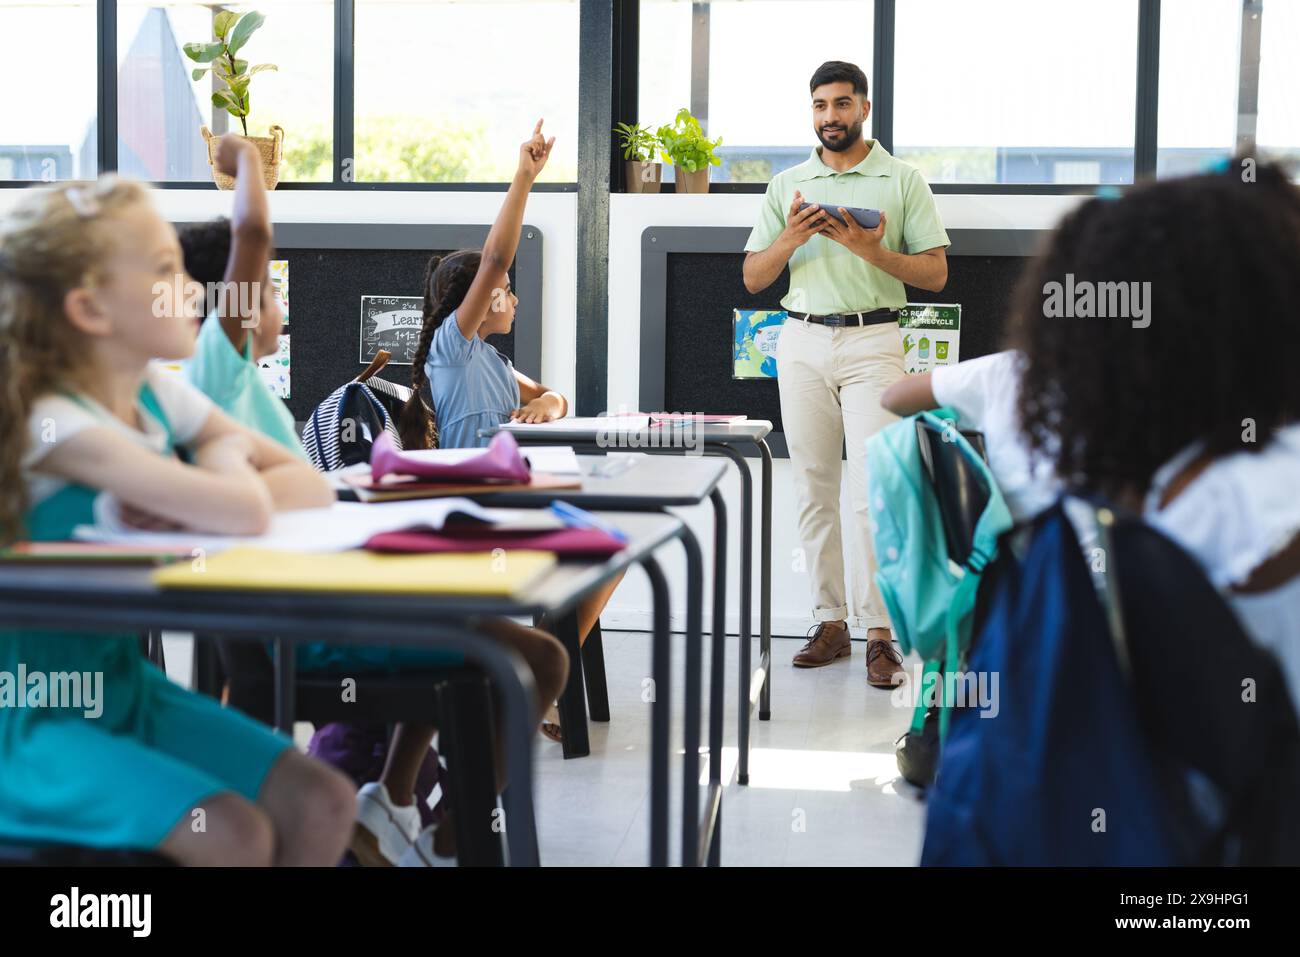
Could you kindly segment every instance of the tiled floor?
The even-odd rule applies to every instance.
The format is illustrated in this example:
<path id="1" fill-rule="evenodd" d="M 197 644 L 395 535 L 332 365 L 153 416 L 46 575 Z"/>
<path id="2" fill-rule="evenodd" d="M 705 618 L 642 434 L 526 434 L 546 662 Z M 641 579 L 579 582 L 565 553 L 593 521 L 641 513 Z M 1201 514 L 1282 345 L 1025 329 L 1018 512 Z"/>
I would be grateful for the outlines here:
<path id="1" fill-rule="evenodd" d="M 745 788 L 735 784 L 738 639 L 730 638 L 727 646 L 724 771 L 728 784 L 723 801 L 722 862 L 730 866 L 914 865 L 919 858 L 925 809 L 913 790 L 898 778 L 892 744 L 909 722 L 911 708 L 893 705 L 891 692 L 870 688 L 865 681 L 864 642 L 854 642 L 853 657 L 822 669 L 796 670 L 789 663 L 801 640 L 774 638 L 773 719 L 752 722 L 751 781 Z M 649 705 L 642 702 L 643 681 L 649 676 L 650 639 L 642 633 L 606 632 L 604 641 L 612 721 L 590 724 L 591 755 L 565 762 L 560 747 L 539 736 L 535 750 L 537 775 L 536 797 L 542 861 L 546 865 L 643 865 L 648 862 Z M 675 635 L 673 654 L 676 678 L 672 691 L 676 746 L 670 834 L 677 848 L 681 777 L 680 748 L 684 638 Z M 188 684 L 190 642 L 167 641 L 168 673 Z M 297 736 L 303 744 L 311 730 L 304 724 Z M 707 772 L 707 755 L 701 755 L 702 771 Z"/>
<path id="2" fill-rule="evenodd" d="M 723 800 L 723 865 L 913 865 L 919 858 L 924 809 L 912 789 L 898 778 L 892 744 L 909 722 L 911 709 L 893 705 L 890 692 L 870 688 L 865 681 L 864 643 L 855 642 L 853 658 L 816 670 L 793 669 L 788 662 L 802 642 L 774 638 L 773 714 L 770 722 L 752 721 L 751 781 L 745 788 L 735 784 L 737 664 L 738 640 L 728 642 L 725 771 L 728 786 Z M 564 761 L 559 746 L 543 740 L 539 745 L 537 802 L 542 860 L 546 865 L 642 865 L 648 861 L 648 780 L 649 706 L 641 701 L 642 683 L 649 674 L 650 637 L 639 633 L 607 632 L 604 639 L 612 718 L 608 724 L 590 724 L 591 756 Z M 683 639 L 675 638 L 674 731 L 680 737 Z M 672 836 L 677 841 L 681 774 L 680 747 L 675 750 Z"/>

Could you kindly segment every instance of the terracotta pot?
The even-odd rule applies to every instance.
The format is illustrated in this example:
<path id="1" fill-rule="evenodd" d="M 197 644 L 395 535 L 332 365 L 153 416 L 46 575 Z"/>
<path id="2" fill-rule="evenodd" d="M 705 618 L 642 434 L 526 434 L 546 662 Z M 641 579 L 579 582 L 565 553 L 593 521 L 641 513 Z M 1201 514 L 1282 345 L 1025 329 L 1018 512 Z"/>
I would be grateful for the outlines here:
<path id="1" fill-rule="evenodd" d="M 263 165 L 265 186 L 269 190 L 274 190 L 278 184 L 282 159 L 282 147 L 284 132 L 280 125 L 270 127 L 271 136 L 254 136 L 242 137 L 255 145 L 261 155 Z M 214 167 L 220 136 L 213 133 L 204 125 L 201 130 L 207 145 L 210 165 L 213 169 L 213 179 L 220 190 L 234 190 L 235 179 L 220 172 Z"/>
<path id="2" fill-rule="evenodd" d="M 676 193 L 709 193 L 709 173 L 710 167 L 707 166 L 693 173 L 685 171 L 681 166 L 674 167 Z"/>
<path id="3" fill-rule="evenodd" d="M 659 193 L 661 186 L 662 164 L 650 161 L 627 160 L 626 165 L 627 193 Z"/>

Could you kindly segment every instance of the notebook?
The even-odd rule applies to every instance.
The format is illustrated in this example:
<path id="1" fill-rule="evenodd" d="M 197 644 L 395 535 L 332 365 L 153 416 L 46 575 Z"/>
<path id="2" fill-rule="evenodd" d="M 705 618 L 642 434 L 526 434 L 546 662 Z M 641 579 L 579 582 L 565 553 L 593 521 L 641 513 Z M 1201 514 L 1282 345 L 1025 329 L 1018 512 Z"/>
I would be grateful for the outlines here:
<path id="1" fill-rule="evenodd" d="M 172 561 L 192 558 L 192 550 L 184 547 L 164 547 L 123 544 L 105 544 L 75 541 L 36 541 L 17 543 L 0 551 L 0 562 L 12 563 L 73 564 L 88 563 L 163 564 Z"/>
<path id="2" fill-rule="evenodd" d="M 368 550 L 384 552 L 439 553 L 447 552 L 464 553 L 502 548 L 508 551 L 513 549 L 540 550 L 563 556 L 597 558 L 613 556 L 624 548 L 626 544 L 602 530 L 582 528 L 569 528 L 541 531 L 504 532 L 490 528 L 465 528 L 440 532 L 420 531 L 403 531 L 382 533 L 371 538 L 365 545 Z"/>
<path id="3" fill-rule="evenodd" d="M 165 567 L 153 572 L 153 581 L 162 588 L 296 591 L 374 594 L 471 595 L 510 597 L 520 594 L 550 570 L 557 560 L 553 554 L 529 550 L 443 554 L 380 554 L 356 549 L 332 554 L 294 552 L 239 546 L 207 558 L 202 564 L 186 562 Z"/>
<path id="4" fill-rule="evenodd" d="M 158 532 L 137 530 L 112 521 L 110 508 L 105 510 L 100 522 L 92 526 L 80 526 L 73 531 L 79 540 L 187 551 L 199 547 L 209 554 L 240 546 L 298 552 L 328 552 L 359 548 L 373 535 L 383 532 L 420 528 L 438 530 L 449 522 L 477 522 L 514 530 L 559 528 L 564 523 L 546 511 L 533 509 L 521 510 L 490 509 L 464 498 L 451 497 L 434 500 L 408 501 L 381 505 L 340 502 L 328 507 L 276 513 L 267 532 L 259 536 L 227 536 L 185 532 Z"/>
<path id="5" fill-rule="evenodd" d="M 510 482 L 473 483 L 428 481 L 416 477 L 388 475 L 376 483 L 368 471 L 359 471 L 342 477 L 344 486 L 355 492 L 360 501 L 366 503 L 378 503 L 404 500 L 500 492 L 573 490 L 582 488 L 581 476 L 532 474 L 530 480 L 520 483 Z"/>

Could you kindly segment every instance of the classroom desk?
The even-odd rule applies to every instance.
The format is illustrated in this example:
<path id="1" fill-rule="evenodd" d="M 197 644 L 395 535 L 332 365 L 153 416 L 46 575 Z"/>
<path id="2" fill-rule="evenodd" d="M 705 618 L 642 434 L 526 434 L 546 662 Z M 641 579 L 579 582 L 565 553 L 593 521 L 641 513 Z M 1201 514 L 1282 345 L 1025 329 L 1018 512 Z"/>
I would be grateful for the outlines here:
<path id="1" fill-rule="evenodd" d="M 669 508 L 699 505 L 710 499 L 715 513 L 714 551 L 714 634 L 725 640 L 726 564 L 726 505 L 718 489 L 726 464 L 702 458 L 629 457 L 610 475 L 592 471 L 612 463 L 603 456 L 578 456 L 582 473 L 582 488 L 529 492 L 490 492 L 468 496 L 485 505 L 512 508 L 545 507 L 557 498 L 589 510 L 645 511 L 664 512 Z M 576 632 L 571 638 L 570 658 L 578 661 L 580 667 L 570 671 L 570 686 L 565 692 L 572 714 L 562 714 L 565 737 L 565 757 L 574 757 L 589 754 L 586 711 L 582 699 L 583 678 Z M 571 720 L 575 729 L 571 750 L 568 729 Z M 592 714 L 593 720 L 608 721 L 608 714 Z M 724 646 L 715 647 L 716 654 L 725 654 Z"/>
<path id="2" fill-rule="evenodd" d="M 690 434 L 691 443 L 711 454 L 725 456 L 735 463 L 741 479 L 740 685 L 738 707 L 738 784 L 749 784 L 750 717 L 756 705 L 760 720 L 771 720 L 771 599 L 772 455 L 765 438 L 773 428 L 768 420 L 746 420 L 731 425 L 701 424 L 674 434 L 673 429 L 618 430 L 566 427 L 563 418 L 540 428 L 507 423 L 496 429 L 480 430 L 481 437 L 499 430 L 510 431 L 521 445 L 570 445 L 583 452 L 633 451 L 660 454 L 688 454 L 692 451 L 681 442 L 683 432 Z M 752 670 L 751 653 L 752 625 L 752 477 L 739 446 L 750 445 L 758 451 L 761 463 L 760 589 L 760 666 Z M 679 444 L 650 445 L 675 439 Z M 751 689 L 758 688 L 757 698 Z"/>
<path id="3" fill-rule="evenodd" d="M 668 864 L 668 824 L 671 655 L 667 582 L 653 553 L 688 531 L 683 523 L 669 516 L 623 513 L 605 516 L 628 534 L 628 547 L 605 562 L 562 562 L 514 598 L 465 595 L 383 595 L 337 592 L 163 590 L 153 585 L 149 568 L 139 566 L 0 564 L 0 623 L 5 627 L 132 633 L 154 629 L 210 633 L 255 640 L 275 636 L 276 724 L 290 732 L 294 710 L 294 654 L 296 643 L 325 640 L 356 644 L 414 645 L 458 651 L 487 675 L 502 696 L 506 765 L 512 783 L 502 796 L 510 864 L 536 866 L 539 861 L 533 801 L 532 749 L 537 731 L 531 717 L 535 692 L 531 674 L 520 655 L 472 630 L 477 620 L 487 616 L 562 615 L 605 582 L 633 564 L 642 564 L 650 578 L 655 604 L 653 671 L 657 691 L 652 725 L 650 863 Z M 693 697 L 688 683 L 686 700 L 683 863 L 699 863 L 699 816 L 685 816 L 698 803 L 700 708 L 698 683 Z M 696 614 L 688 624 L 687 664 L 701 657 L 701 615 L 697 596 Z M 709 784 L 709 802 L 721 806 L 721 780 Z"/>

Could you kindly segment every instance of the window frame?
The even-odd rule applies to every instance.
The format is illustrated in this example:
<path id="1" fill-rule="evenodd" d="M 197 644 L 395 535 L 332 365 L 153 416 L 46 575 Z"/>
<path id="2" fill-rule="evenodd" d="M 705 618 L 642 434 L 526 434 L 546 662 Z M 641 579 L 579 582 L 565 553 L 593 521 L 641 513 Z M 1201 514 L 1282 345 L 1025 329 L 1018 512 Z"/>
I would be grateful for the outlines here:
<path id="1" fill-rule="evenodd" d="M 332 179 L 325 181 L 281 181 L 278 190 L 505 192 L 508 182 L 355 182 L 344 166 L 355 150 L 355 0 L 334 0 L 334 86 Z M 1138 24 L 1133 181 L 1156 177 L 1161 0 L 1138 0 Z M 579 38 L 579 75 L 612 62 L 611 93 L 615 121 L 639 123 L 638 109 L 640 0 L 613 0 L 614 25 L 613 48 Z M 97 0 L 97 170 L 110 173 L 118 167 L 117 0 Z M 893 149 L 896 0 L 862 0 L 873 3 L 872 135 L 888 149 Z M 1019 195 L 1074 195 L 1094 192 L 1100 184 L 933 183 L 931 189 L 938 194 Z M 609 190 L 616 193 L 625 190 L 625 169 L 615 137 L 609 136 Z M 765 183 L 710 183 L 710 193 L 764 193 Z M 213 181 L 164 181 L 151 184 L 159 189 L 217 189 Z M 535 192 L 578 192 L 579 182 L 536 183 Z M 4 180 L 0 188 L 25 188 L 37 180 Z M 1244 17 L 1259 6 L 1259 0 L 1242 0 Z M 707 44 L 693 43 L 693 57 L 707 57 Z M 603 135 L 593 124 L 578 124 L 587 135 Z M 607 0 L 579 0 L 580 8 Z M 1249 76 L 1248 64 L 1243 64 L 1242 77 Z M 1243 46 L 1243 57 L 1252 51 Z"/>

